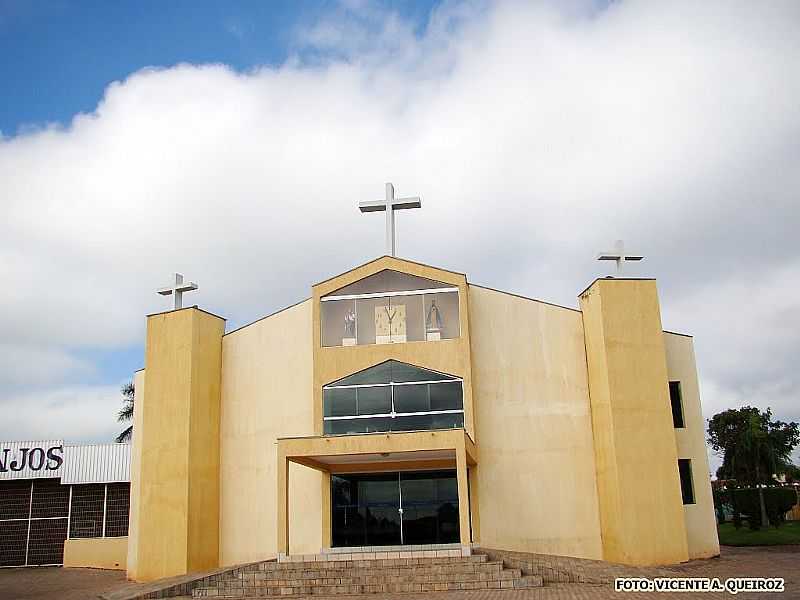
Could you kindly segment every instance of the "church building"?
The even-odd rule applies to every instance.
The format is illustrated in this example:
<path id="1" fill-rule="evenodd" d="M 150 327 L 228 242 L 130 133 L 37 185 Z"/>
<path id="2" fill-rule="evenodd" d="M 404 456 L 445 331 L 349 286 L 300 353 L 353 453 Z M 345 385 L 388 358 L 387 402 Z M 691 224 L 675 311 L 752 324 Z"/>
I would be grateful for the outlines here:
<path id="1" fill-rule="evenodd" d="M 174 295 L 176 309 L 148 316 L 145 367 L 136 374 L 127 570 L 130 578 L 141 581 L 274 558 L 289 562 L 306 555 L 376 551 L 398 554 L 436 549 L 467 557 L 475 547 L 599 559 L 632 565 L 664 565 L 719 554 L 692 337 L 663 330 L 655 279 L 599 278 L 578 295 L 578 308 L 567 308 L 470 283 L 467 275 L 394 257 L 394 210 L 419 207 L 419 198 L 396 199 L 389 183 L 385 202 L 361 203 L 362 212 L 386 211 L 387 255 L 311 286 L 310 298 L 230 332 L 224 318 L 195 307 L 181 308 L 180 294 L 197 288 L 177 275 L 175 285 L 159 292 Z M 640 260 L 619 250 L 600 259 Z"/>

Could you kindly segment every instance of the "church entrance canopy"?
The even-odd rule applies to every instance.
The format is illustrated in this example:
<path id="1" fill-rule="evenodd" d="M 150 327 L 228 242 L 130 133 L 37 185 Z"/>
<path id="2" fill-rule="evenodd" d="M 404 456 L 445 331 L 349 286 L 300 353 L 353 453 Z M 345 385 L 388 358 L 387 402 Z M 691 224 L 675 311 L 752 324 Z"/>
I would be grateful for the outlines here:
<path id="1" fill-rule="evenodd" d="M 322 540 L 325 547 L 348 545 L 387 545 L 459 542 L 467 546 L 471 541 L 472 526 L 476 521 L 477 506 L 471 510 L 469 477 L 474 478 L 478 464 L 475 444 L 463 429 L 326 437 L 286 438 L 278 440 L 278 553 L 289 554 L 289 463 L 293 462 L 322 472 L 330 478 L 323 504 Z"/>

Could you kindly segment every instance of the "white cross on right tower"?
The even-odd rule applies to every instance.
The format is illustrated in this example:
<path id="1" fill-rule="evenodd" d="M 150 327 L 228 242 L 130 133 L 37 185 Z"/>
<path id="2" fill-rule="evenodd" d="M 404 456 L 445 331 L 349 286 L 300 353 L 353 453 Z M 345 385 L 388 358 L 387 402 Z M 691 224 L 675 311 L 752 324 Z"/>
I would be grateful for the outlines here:
<path id="1" fill-rule="evenodd" d="M 641 261 L 644 257 L 641 255 L 626 254 L 623 240 L 617 240 L 613 251 L 602 252 L 597 256 L 597 260 L 612 260 L 616 262 L 616 274 L 618 277 L 622 275 L 623 265 L 624 261 Z"/>

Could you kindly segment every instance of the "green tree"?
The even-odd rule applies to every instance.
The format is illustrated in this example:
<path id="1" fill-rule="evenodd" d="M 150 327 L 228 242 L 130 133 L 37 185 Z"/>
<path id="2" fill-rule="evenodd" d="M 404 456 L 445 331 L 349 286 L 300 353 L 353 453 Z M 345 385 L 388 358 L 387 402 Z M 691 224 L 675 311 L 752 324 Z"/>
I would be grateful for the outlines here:
<path id="1" fill-rule="evenodd" d="M 123 398 L 123 406 L 118 413 L 118 422 L 127 422 L 132 420 L 134 408 L 134 384 L 131 380 L 122 386 L 121 391 Z M 114 440 L 118 443 L 123 443 L 131 440 L 133 429 L 132 423 L 124 429 Z"/>
<path id="2" fill-rule="evenodd" d="M 784 473 L 792 469 L 791 454 L 800 441 L 800 431 L 796 422 L 773 421 L 771 409 L 762 412 L 758 408 L 746 406 L 739 409 L 730 409 L 717 414 L 708 422 L 708 441 L 714 451 L 723 455 L 723 463 L 717 471 L 717 477 L 721 479 L 732 479 L 745 486 L 756 486 L 774 484 L 774 475 Z M 769 523 L 762 488 L 759 487 L 759 500 L 762 524 Z"/>

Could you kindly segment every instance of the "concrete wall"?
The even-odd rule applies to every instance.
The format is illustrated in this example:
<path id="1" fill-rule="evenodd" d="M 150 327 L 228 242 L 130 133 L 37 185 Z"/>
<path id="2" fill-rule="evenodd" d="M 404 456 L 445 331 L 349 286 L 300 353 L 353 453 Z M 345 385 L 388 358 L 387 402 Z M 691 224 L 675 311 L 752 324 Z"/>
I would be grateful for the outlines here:
<path id="1" fill-rule="evenodd" d="M 693 483 L 696 503 L 683 506 L 686 528 L 689 557 L 693 559 L 719 555 L 719 546 L 710 480 L 709 466 L 705 436 L 705 421 L 702 414 L 693 343 L 692 337 L 669 333 L 664 333 L 664 340 L 666 352 L 668 375 L 670 381 L 679 381 L 681 385 L 683 410 L 685 427 L 675 429 L 678 458 L 687 458 L 691 460 Z"/>
<path id="2" fill-rule="evenodd" d="M 655 280 L 607 279 L 596 280 L 581 296 L 588 368 L 603 549 L 603 558 L 610 561 L 636 565 L 670 564 L 688 560 L 688 554 L 677 462 L 677 450 L 670 406 L 665 350 L 658 297 Z"/>
<path id="3" fill-rule="evenodd" d="M 220 563 L 228 565 L 268 558 L 275 555 L 277 546 L 277 437 L 310 435 L 314 433 L 312 382 L 312 320 L 311 301 L 306 301 L 223 337 L 223 369 L 221 403 L 220 477 L 221 485 L 220 521 Z M 322 474 L 309 468 L 293 464 L 290 468 L 290 524 L 292 553 L 317 553 L 322 546 Z"/>
<path id="4" fill-rule="evenodd" d="M 135 580 L 144 581 L 213 568 L 218 565 L 219 489 L 219 406 L 221 366 L 221 343 L 225 320 L 195 308 L 187 308 L 148 317 L 143 403 L 136 407 L 142 427 L 133 440 L 140 459 L 135 470 L 138 518 L 134 529 L 136 557 L 128 573 Z"/>
<path id="5" fill-rule="evenodd" d="M 115 570 L 126 570 L 127 565 L 128 541 L 127 537 L 67 539 L 64 545 L 64 567 L 85 567 Z"/>
<path id="6" fill-rule="evenodd" d="M 485 547 L 599 559 L 602 555 L 592 435 L 592 426 L 581 314 L 575 311 L 470 285 L 469 297 L 478 456 L 477 479 L 481 544 Z"/>

